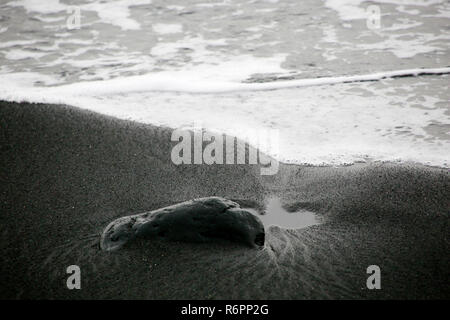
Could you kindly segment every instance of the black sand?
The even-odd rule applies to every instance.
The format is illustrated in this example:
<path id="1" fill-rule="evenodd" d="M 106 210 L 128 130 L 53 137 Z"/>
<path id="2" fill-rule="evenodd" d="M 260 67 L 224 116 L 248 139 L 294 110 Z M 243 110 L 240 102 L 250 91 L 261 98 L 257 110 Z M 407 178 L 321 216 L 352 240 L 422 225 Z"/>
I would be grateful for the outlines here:
<path id="1" fill-rule="evenodd" d="M 257 166 L 243 165 L 194 165 L 174 166 L 170 160 L 170 130 L 116 119 L 65 106 L 0 102 L 0 210 L 1 228 L 0 299 L 39 299 L 134 298 L 138 299 L 223 298 L 263 299 L 354 298 L 415 299 L 450 298 L 449 224 L 450 182 L 448 170 L 414 165 L 374 164 L 334 168 L 281 165 L 278 175 L 261 177 Z M 217 196 L 260 203 L 271 194 L 278 194 L 290 209 L 303 208 L 316 212 L 325 218 L 324 224 L 299 230 L 287 230 L 276 227 L 266 230 L 266 245 L 263 251 L 227 242 L 196 244 L 191 243 L 141 240 L 113 253 L 102 252 L 99 248 L 100 233 L 109 222 L 118 217 L 143 212 L 198 197 Z M 67 290 L 65 269 L 72 264 L 81 266 L 82 290 Z M 382 290 L 366 289 L 366 267 L 376 264 L 381 268 Z"/>

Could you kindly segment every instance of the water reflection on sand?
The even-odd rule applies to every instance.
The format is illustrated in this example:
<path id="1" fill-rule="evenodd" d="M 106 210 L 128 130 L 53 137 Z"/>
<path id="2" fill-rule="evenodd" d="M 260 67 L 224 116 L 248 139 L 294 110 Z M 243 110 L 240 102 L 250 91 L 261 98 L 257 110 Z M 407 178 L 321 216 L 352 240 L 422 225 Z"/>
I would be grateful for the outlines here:
<path id="1" fill-rule="evenodd" d="M 322 223 L 318 215 L 313 212 L 303 209 L 290 212 L 284 208 L 279 197 L 275 196 L 271 196 L 266 199 L 264 211 L 259 211 L 253 208 L 245 208 L 260 218 L 266 228 L 273 225 L 289 229 L 299 229 Z"/>

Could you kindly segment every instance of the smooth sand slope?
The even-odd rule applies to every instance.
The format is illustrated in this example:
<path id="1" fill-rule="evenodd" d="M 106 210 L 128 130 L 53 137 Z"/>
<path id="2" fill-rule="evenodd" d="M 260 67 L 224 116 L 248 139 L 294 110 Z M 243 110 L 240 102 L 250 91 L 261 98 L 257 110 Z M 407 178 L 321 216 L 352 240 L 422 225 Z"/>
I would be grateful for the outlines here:
<path id="1" fill-rule="evenodd" d="M 175 166 L 170 160 L 170 130 L 116 119 L 66 106 L 0 102 L 0 240 L 1 252 L 0 275 L 0 298 L 49 298 L 53 299 L 108 298 L 166 299 L 171 298 L 247 298 L 251 299 L 354 298 L 450 298 L 449 228 L 450 182 L 448 170 L 409 165 L 380 164 L 362 165 L 335 168 L 282 165 L 276 176 L 261 176 L 257 165 L 191 165 Z M 106 225 L 117 217 L 139 213 L 198 197 L 219 196 L 259 205 L 270 195 L 278 195 L 290 211 L 302 208 L 315 212 L 323 217 L 325 223 L 298 230 L 289 230 L 273 227 L 266 231 L 266 246 L 260 250 L 225 241 L 214 243 L 193 243 L 138 240 L 111 254 L 99 249 L 100 233 Z M 68 290 L 66 286 L 66 267 L 73 264 L 80 265 L 82 274 L 82 290 Z M 382 290 L 366 290 L 366 267 L 374 264 L 380 266 L 382 274 Z"/>

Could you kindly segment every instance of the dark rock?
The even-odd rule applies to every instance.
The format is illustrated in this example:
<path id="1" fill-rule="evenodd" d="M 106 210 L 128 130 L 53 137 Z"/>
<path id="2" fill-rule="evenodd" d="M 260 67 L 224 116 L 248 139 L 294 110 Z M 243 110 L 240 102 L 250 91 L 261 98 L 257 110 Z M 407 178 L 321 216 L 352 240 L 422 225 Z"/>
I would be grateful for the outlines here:
<path id="1" fill-rule="evenodd" d="M 163 238 L 168 240 L 196 242 L 207 242 L 219 239 L 225 239 L 242 243 L 255 247 L 264 245 L 265 232 L 262 222 L 257 217 L 234 202 L 220 197 L 208 197 L 189 201 L 137 215 L 122 217 L 111 222 L 105 229 L 101 237 L 101 250 L 110 251 L 116 250 L 135 238 Z"/>

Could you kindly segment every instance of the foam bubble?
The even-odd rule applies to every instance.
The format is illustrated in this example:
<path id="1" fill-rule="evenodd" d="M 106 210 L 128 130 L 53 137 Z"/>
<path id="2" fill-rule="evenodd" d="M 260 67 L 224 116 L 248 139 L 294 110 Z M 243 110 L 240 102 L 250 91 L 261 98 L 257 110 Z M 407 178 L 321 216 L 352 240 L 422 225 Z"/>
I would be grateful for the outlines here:
<path id="1" fill-rule="evenodd" d="M 181 33 L 183 29 L 181 24 L 169 24 L 157 23 L 152 26 L 154 31 L 157 33 L 162 34 L 168 34 L 177 33 Z"/>
<path id="2" fill-rule="evenodd" d="M 95 11 L 101 20 L 101 22 L 118 26 L 124 30 L 135 30 L 140 29 L 140 24 L 135 20 L 130 17 L 130 7 L 135 6 L 152 4 L 152 0 L 120 0 L 116 1 L 97 1 L 85 4 L 73 5 L 82 10 L 91 11 Z M 34 13 L 49 14 L 57 13 L 68 10 L 71 6 L 60 2 L 59 0 L 47 0 L 43 1 L 39 0 L 18 0 L 7 3 L 8 6 L 17 7 L 23 7 L 28 12 Z M 54 22 L 56 18 L 41 18 L 39 19 L 53 19 Z"/>
<path id="3" fill-rule="evenodd" d="M 28 12 L 47 14 L 57 13 L 63 11 L 67 10 L 67 5 L 61 4 L 59 0 L 47 0 L 43 1 L 39 0 L 18 0 L 16 1 L 12 1 L 7 3 L 8 6 L 18 7 L 22 7 Z"/>
<path id="4" fill-rule="evenodd" d="M 427 6 L 444 3 L 444 0 L 404 0 L 400 1 L 396 0 L 378 0 L 374 1 L 366 0 L 326 0 L 325 5 L 329 8 L 336 11 L 341 19 L 345 21 L 355 20 L 362 19 L 367 19 L 368 15 L 366 11 L 366 7 L 362 5 L 371 2 L 368 4 L 384 4 L 403 5 L 402 7 L 406 5 L 419 6 Z"/>

